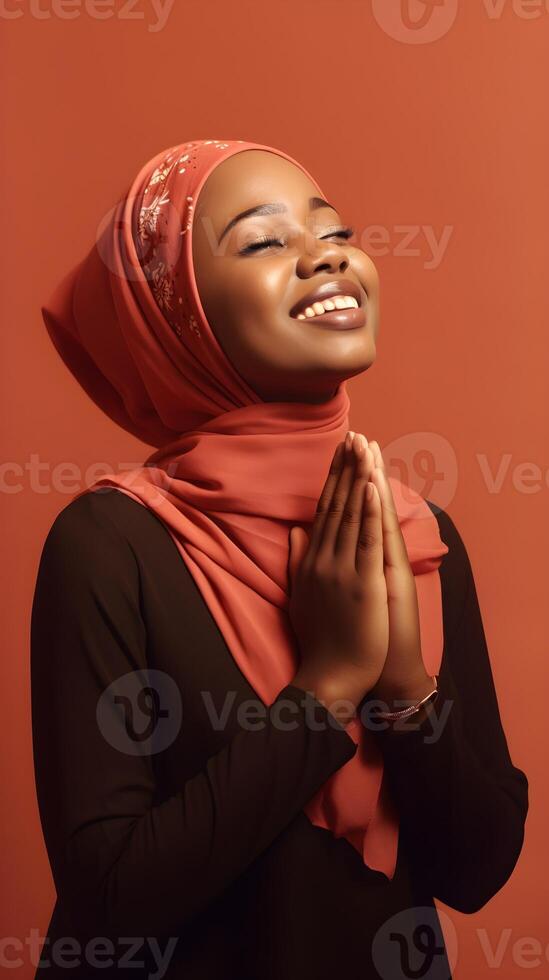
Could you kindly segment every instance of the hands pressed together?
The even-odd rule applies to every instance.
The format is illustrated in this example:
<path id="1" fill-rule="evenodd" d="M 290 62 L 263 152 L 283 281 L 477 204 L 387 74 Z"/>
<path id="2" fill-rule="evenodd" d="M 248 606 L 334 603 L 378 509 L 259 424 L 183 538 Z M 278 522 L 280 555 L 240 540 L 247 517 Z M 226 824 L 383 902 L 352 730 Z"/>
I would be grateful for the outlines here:
<path id="1" fill-rule="evenodd" d="M 390 709 L 395 701 L 422 699 L 433 689 L 433 682 L 424 667 L 421 651 L 417 592 L 380 446 L 359 433 L 348 432 L 344 443 L 337 445 L 309 536 L 299 525 L 291 528 L 289 565 L 290 591 L 289 616 L 299 644 L 301 662 L 292 683 L 311 691 L 327 705 L 340 698 L 356 707 L 367 694 L 387 703 Z"/>

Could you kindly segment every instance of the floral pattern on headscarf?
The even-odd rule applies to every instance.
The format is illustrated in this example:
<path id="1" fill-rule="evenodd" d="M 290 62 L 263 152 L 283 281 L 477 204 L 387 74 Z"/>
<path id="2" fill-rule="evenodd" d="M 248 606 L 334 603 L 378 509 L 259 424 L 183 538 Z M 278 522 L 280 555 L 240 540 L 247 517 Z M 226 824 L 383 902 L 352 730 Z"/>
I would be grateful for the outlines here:
<path id="1" fill-rule="evenodd" d="M 181 338 L 184 329 L 180 309 L 184 304 L 183 295 L 177 293 L 176 277 L 160 253 L 160 246 L 168 241 L 167 235 L 162 233 L 158 226 L 162 224 L 164 211 L 171 202 L 167 186 L 170 177 L 184 174 L 197 168 L 196 158 L 200 147 L 210 145 L 217 150 L 225 150 L 230 144 L 221 140 L 213 139 L 199 142 L 191 141 L 182 145 L 176 152 L 172 149 L 153 171 L 143 193 L 143 202 L 139 210 L 136 243 L 142 265 L 146 272 L 155 301 L 177 336 Z M 180 216 L 182 226 L 181 237 L 191 229 L 195 197 L 191 194 L 185 196 L 185 208 Z M 202 337 L 197 319 L 192 312 L 188 311 L 184 323 L 198 337 Z M 186 151 L 179 155 L 181 148 Z"/>

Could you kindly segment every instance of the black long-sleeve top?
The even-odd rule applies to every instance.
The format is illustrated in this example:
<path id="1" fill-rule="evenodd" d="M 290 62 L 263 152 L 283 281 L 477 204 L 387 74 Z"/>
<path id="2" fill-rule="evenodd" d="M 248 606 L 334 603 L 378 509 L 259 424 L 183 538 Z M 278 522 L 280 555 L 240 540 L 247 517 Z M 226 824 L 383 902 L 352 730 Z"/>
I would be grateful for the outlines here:
<path id="1" fill-rule="evenodd" d="M 445 639 L 435 716 L 405 731 L 378 731 L 388 782 L 401 819 L 397 865 L 393 880 L 367 867 L 349 841 L 311 823 L 302 809 L 331 774 L 358 751 L 349 734 L 314 696 L 289 683 L 263 715 L 238 715 L 238 707 L 258 697 L 241 672 L 165 526 L 150 510 L 113 488 L 75 498 L 57 516 L 46 538 L 38 571 L 31 618 L 31 680 L 33 743 L 38 804 L 57 897 L 36 975 L 67 978 L 67 963 L 76 977 L 153 977 L 228 980 L 319 980 L 341 976 L 397 980 L 433 956 L 430 978 L 443 980 L 451 975 L 433 897 L 462 913 L 479 910 L 507 881 L 520 853 L 528 804 L 528 780 L 512 763 L 501 723 L 472 569 L 464 544 L 450 516 L 428 501 L 449 550 L 440 567 Z M 116 691 L 123 710 L 110 710 L 106 690 Z"/>

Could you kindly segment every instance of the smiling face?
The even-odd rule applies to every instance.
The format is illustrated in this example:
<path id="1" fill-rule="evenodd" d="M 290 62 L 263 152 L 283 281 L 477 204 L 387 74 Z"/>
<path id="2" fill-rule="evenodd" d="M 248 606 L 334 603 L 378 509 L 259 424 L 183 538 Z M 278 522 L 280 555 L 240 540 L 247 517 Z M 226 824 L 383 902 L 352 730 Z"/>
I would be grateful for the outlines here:
<path id="1" fill-rule="evenodd" d="M 375 361 L 379 313 L 379 278 L 372 260 L 344 236 L 346 225 L 341 214 L 326 202 L 320 203 L 318 188 L 291 162 L 266 150 L 245 150 L 225 159 L 208 177 L 195 204 L 193 235 L 193 262 L 198 291 L 207 319 L 231 364 L 264 401 L 321 402 L 333 397 L 340 382 L 366 370 Z M 322 306 L 311 307 L 318 291 L 330 310 L 328 296 L 354 296 L 352 301 L 331 300 L 337 312 L 324 314 L 317 320 L 310 312 L 322 313 Z M 256 212 L 232 222 L 240 213 L 269 204 L 271 213 Z M 359 308 L 337 313 L 339 307 L 359 304 Z"/>

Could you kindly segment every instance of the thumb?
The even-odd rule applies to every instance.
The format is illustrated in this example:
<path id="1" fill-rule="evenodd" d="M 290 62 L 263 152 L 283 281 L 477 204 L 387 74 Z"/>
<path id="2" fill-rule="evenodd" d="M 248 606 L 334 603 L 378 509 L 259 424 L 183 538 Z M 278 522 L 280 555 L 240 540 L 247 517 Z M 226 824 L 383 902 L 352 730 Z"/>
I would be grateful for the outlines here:
<path id="1" fill-rule="evenodd" d="M 289 540 L 289 552 L 288 571 L 291 589 L 294 585 L 298 569 L 308 548 L 309 542 L 309 538 L 306 531 L 301 527 L 297 525 L 290 529 Z"/>

